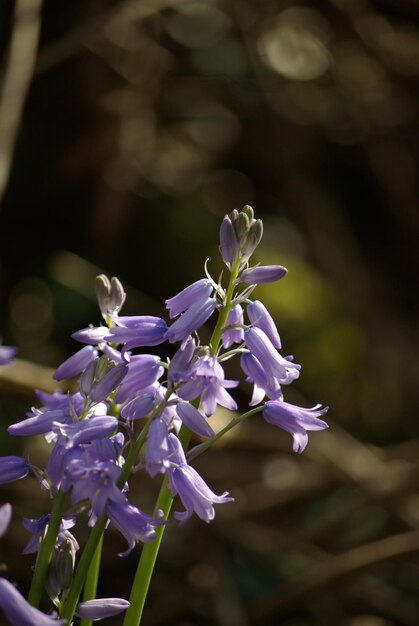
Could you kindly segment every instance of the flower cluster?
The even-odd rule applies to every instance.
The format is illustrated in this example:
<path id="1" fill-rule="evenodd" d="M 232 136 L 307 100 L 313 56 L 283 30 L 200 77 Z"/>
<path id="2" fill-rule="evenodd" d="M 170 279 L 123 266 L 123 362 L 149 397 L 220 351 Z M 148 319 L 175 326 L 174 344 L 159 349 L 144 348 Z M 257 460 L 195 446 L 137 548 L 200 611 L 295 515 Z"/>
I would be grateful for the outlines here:
<path id="1" fill-rule="evenodd" d="M 277 281 L 287 274 L 283 266 L 250 266 L 249 261 L 263 234 L 262 221 L 254 218 L 253 210 L 247 206 L 224 217 L 220 231 L 220 252 L 231 276 L 226 287 L 208 274 L 166 301 L 169 321 L 150 315 L 121 316 L 126 293 L 118 279 L 98 276 L 96 286 L 99 308 L 105 324 L 82 329 L 72 335 L 83 346 L 57 368 L 54 376 L 57 381 L 77 377 L 78 391 L 71 393 L 37 393 L 42 407 L 32 409 L 22 421 L 8 427 L 8 432 L 16 437 L 43 435 L 51 446 L 51 453 L 45 470 L 31 466 L 24 457 L 0 457 L 0 483 L 22 479 L 32 470 L 43 488 L 50 490 L 54 509 L 37 520 L 24 520 L 24 526 L 32 535 L 25 549 L 26 553 L 39 552 L 35 574 L 36 584 L 29 605 L 5 579 L 0 579 L 0 606 L 12 624 L 64 624 L 63 618 L 72 619 L 75 610 L 67 609 L 66 598 L 78 593 L 74 590 L 76 554 L 80 547 L 69 529 L 74 525 L 76 516 L 87 512 L 89 526 L 112 524 L 126 539 L 128 547 L 120 556 L 129 554 L 138 542 L 149 543 L 154 541 L 167 522 L 167 510 L 156 509 L 153 514 L 146 514 L 128 500 L 128 481 L 132 473 L 144 469 L 152 478 L 163 474 L 172 498 L 180 498 L 181 510 L 175 510 L 174 518 L 182 524 L 194 514 L 208 523 L 215 517 L 214 505 L 232 502 L 228 492 L 216 495 L 189 462 L 192 456 L 187 454 L 187 442 L 191 433 L 212 443 L 218 438 L 211 425 L 211 417 L 219 405 L 235 412 L 238 406 L 231 392 L 241 381 L 228 379 L 223 364 L 236 355 L 239 359 L 245 380 L 254 386 L 248 416 L 261 412 L 266 421 L 292 433 L 294 451 L 302 452 L 307 444 L 307 431 L 324 429 L 328 425 L 320 418 L 328 410 L 319 406 L 307 409 L 289 404 L 283 400 L 283 388 L 299 377 L 301 368 L 291 357 L 281 355 L 281 340 L 274 321 L 263 303 L 250 297 L 257 284 Z M 92 599 L 77 605 L 76 614 L 89 619 L 97 619 L 125 610 L 130 604 L 124 600 L 112 598 L 103 600 Z M 44 615 L 34 605 L 39 602 L 41 582 L 60 614 Z M 209 345 L 201 345 L 198 331 L 215 314 L 217 318 Z M 167 342 L 177 345 L 172 359 L 162 357 L 159 347 Z M 0 531 L 5 531 L 10 517 L 10 506 L 0 508 Z M 65 513 L 64 502 L 71 506 L 71 513 Z M 139 463 L 140 450 L 144 446 L 145 453 Z M 46 563 L 43 575 L 39 563 Z"/>

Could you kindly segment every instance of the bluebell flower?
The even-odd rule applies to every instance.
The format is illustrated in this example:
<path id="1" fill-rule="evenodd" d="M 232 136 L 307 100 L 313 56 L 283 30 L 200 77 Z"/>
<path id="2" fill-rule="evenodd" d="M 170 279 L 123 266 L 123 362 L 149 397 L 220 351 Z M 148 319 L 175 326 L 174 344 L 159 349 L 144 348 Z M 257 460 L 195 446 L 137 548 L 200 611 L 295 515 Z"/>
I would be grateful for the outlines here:
<path id="1" fill-rule="evenodd" d="M 112 416 L 101 416 L 69 424 L 61 424 L 58 422 L 54 422 L 52 430 L 59 435 L 59 443 L 67 448 L 73 446 L 90 442 L 107 437 L 117 430 L 118 426 L 118 419 Z"/>
<path id="2" fill-rule="evenodd" d="M 17 352 L 17 348 L 12 346 L 7 346 L 1 345 L 2 343 L 2 338 L 0 338 L 0 365 L 7 365 L 12 363 L 14 359 Z"/>
<path id="3" fill-rule="evenodd" d="M 172 343 L 185 341 L 190 335 L 204 324 L 211 316 L 215 309 L 216 304 L 213 298 L 204 298 L 199 300 L 198 300 L 188 309 L 170 326 L 165 335 L 165 339 Z"/>
<path id="4" fill-rule="evenodd" d="M 227 318 L 225 328 L 222 335 L 223 348 L 227 349 L 235 343 L 240 343 L 244 340 L 243 319 L 243 311 L 241 305 L 237 303 L 231 310 Z"/>
<path id="5" fill-rule="evenodd" d="M 96 345 L 102 343 L 105 339 L 109 332 L 109 328 L 100 326 L 101 327 L 90 327 L 79 330 L 72 334 L 72 338 L 81 343 L 92 345 Z"/>
<path id="6" fill-rule="evenodd" d="M 14 585 L 5 579 L 0 577 L 0 606 L 9 622 L 13 626 L 67 626 L 67 619 L 58 619 L 58 617 L 51 615 L 47 615 L 42 612 L 28 603 L 19 592 Z"/>
<path id="7" fill-rule="evenodd" d="M 200 436 L 208 438 L 214 436 L 214 432 L 203 415 L 193 406 L 188 402 L 179 402 L 176 406 L 176 412 L 184 424 L 191 430 Z"/>
<path id="8" fill-rule="evenodd" d="M 124 344 L 123 353 L 137 347 L 153 346 L 158 345 L 165 340 L 165 334 L 167 330 L 167 323 L 163 319 L 153 316 L 125 316 L 123 317 L 116 317 L 114 320 L 116 325 L 109 330 L 106 339 L 111 342 L 119 344 Z"/>
<path id="9" fill-rule="evenodd" d="M 164 373 L 164 369 L 160 364 L 160 357 L 149 354 L 131 356 L 128 366 L 128 372 L 120 385 L 115 398 L 115 402 L 120 403 L 124 402 L 135 397 L 154 384 Z"/>
<path id="10" fill-rule="evenodd" d="M 281 342 L 279 334 L 275 324 L 270 314 L 261 301 L 254 301 L 247 306 L 247 314 L 251 323 L 255 327 L 260 328 L 266 335 L 274 347 L 281 350 Z"/>
<path id="11" fill-rule="evenodd" d="M 12 514 L 12 507 L 10 503 L 6 503 L 0 507 L 0 539 L 4 535 L 8 528 L 11 520 Z"/>
<path id="12" fill-rule="evenodd" d="M 64 469 L 61 486 L 62 490 L 66 491 L 72 488 L 71 495 L 71 501 L 73 505 L 86 499 L 91 501 L 91 518 L 88 525 L 93 525 L 96 519 L 102 515 L 108 501 L 120 502 L 125 500 L 125 497 L 118 487 L 117 482 L 122 470 L 112 462 L 106 461 L 94 461 L 88 457 L 86 451 L 82 449 L 79 452 L 76 447 L 71 450 L 72 454 Z"/>
<path id="13" fill-rule="evenodd" d="M 168 376 L 169 380 L 175 383 L 186 380 L 189 374 L 190 366 L 195 353 L 196 347 L 195 340 L 191 337 L 189 337 L 185 344 L 179 348 L 171 360 L 168 369 Z"/>
<path id="14" fill-rule="evenodd" d="M 161 417 L 157 417 L 152 420 L 150 425 L 147 437 L 146 460 L 146 468 L 148 473 L 153 477 L 160 473 L 164 473 L 169 465 L 168 454 L 169 456 L 168 441 L 168 427 L 165 421 Z"/>
<path id="15" fill-rule="evenodd" d="M 280 385 L 276 379 L 269 375 L 267 375 L 265 369 L 254 355 L 249 352 L 246 352 L 241 355 L 240 360 L 241 368 L 247 376 L 246 381 L 254 384 L 253 394 L 249 406 L 255 406 L 261 402 L 262 402 L 266 394 L 271 399 L 282 399 L 283 396 Z"/>
<path id="16" fill-rule="evenodd" d="M 121 412 L 121 417 L 129 421 L 138 419 L 146 417 L 153 409 L 155 406 L 155 393 L 147 393 L 137 397 L 132 400 L 122 407 Z"/>
<path id="17" fill-rule="evenodd" d="M 288 270 L 284 267 L 279 265 L 272 265 L 270 266 L 258 266 L 246 269 L 242 271 L 238 280 L 247 284 L 252 285 L 274 282 L 281 279 L 286 275 Z"/>
<path id="18" fill-rule="evenodd" d="M 80 602 L 77 606 L 75 614 L 81 618 L 95 621 L 116 615 L 124 611 L 130 607 L 130 602 L 124 599 L 118 598 L 101 598 Z"/>
<path id="19" fill-rule="evenodd" d="M 166 522 L 149 516 L 142 512 L 136 507 L 132 505 L 125 499 L 119 502 L 109 501 L 106 507 L 106 512 L 111 522 L 127 540 L 129 549 L 117 555 L 122 557 L 128 555 L 139 541 L 146 543 L 153 541 L 156 537 L 156 527 L 160 526 Z"/>
<path id="20" fill-rule="evenodd" d="M 32 533 L 32 537 L 28 542 L 23 550 L 23 554 L 37 553 L 45 534 L 45 531 L 50 519 L 50 514 L 46 514 L 37 519 L 22 518 L 23 525 L 28 531 Z M 65 541 L 69 540 L 73 546 L 75 552 L 79 549 L 79 544 L 75 538 L 69 530 L 71 528 L 75 525 L 75 520 L 72 516 L 71 518 L 63 518 L 60 524 L 55 543 L 56 548 Z"/>
<path id="21" fill-rule="evenodd" d="M 191 307 L 195 302 L 205 300 L 213 293 L 213 287 L 208 279 L 201 279 L 193 283 L 171 298 L 166 300 L 166 306 L 169 311 L 169 317 L 174 318 Z"/>
<path id="22" fill-rule="evenodd" d="M 16 456 L 4 456 L 0 458 L 0 484 L 3 484 L 21 479 L 27 476 L 29 472 L 29 463 L 24 457 Z"/>
<path id="23" fill-rule="evenodd" d="M 122 363 L 110 368 L 102 378 L 94 385 L 89 394 L 91 401 L 95 403 L 101 402 L 107 398 L 112 392 L 116 390 L 123 380 L 128 372 L 128 366 Z"/>
<path id="24" fill-rule="evenodd" d="M 281 356 L 274 347 L 265 333 L 260 328 L 251 328 L 245 331 L 245 339 L 246 345 L 249 350 L 258 360 L 263 366 L 267 375 L 271 377 L 271 386 L 274 386 L 275 379 L 281 384 L 288 384 L 299 377 L 301 366 Z"/>
<path id="25" fill-rule="evenodd" d="M 266 421 L 287 431 L 293 436 L 293 450 L 300 453 L 304 450 L 308 442 L 308 436 L 306 431 L 322 430 L 328 428 L 328 424 L 318 417 L 323 415 L 328 411 L 328 407 L 321 408 L 319 404 L 311 408 L 304 408 L 289 404 L 283 401 L 279 400 L 266 402 L 263 412 L 263 416 Z"/>
<path id="26" fill-rule="evenodd" d="M 229 216 L 225 215 L 220 227 L 220 253 L 226 265 L 231 269 L 233 266 L 239 251 L 239 245 L 233 224 Z"/>
<path id="27" fill-rule="evenodd" d="M 90 344 L 78 351 L 61 364 L 54 373 L 53 378 L 58 381 L 76 376 L 82 372 L 89 364 L 93 360 L 97 357 L 98 353 Z"/>
<path id="28" fill-rule="evenodd" d="M 10 425 L 7 430 L 8 430 L 9 434 L 16 436 L 31 436 L 48 433 L 52 430 L 54 422 L 67 423 L 72 423 L 72 417 L 68 409 L 53 409 L 44 411 L 36 409 L 33 409 L 32 416 L 15 424 Z"/>
<path id="29" fill-rule="evenodd" d="M 98 304 L 103 317 L 107 321 L 108 317 L 112 315 L 117 315 L 121 310 L 126 298 L 126 294 L 120 281 L 116 277 L 112 277 L 110 282 L 105 274 L 101 274 L 96 277 L 95 285 Z"/>
<path id="30" fill-rule="evenodd" d="M 224 375 L 224 370 L 216 358 L 209 355 L 198 357 L 191 368 L 189 377 L 185 383 L 178 388 L 178 396 L 185 400 L 193 400 L 199 396 L 202 407 L 205 415 L 209 416 L 213 414 L 218 404 L 231 410 L 237 410 L 237 403 L 225 389 L 238 386 L 238 381 L 225 380 Z"/>
<path id="31" fill-rule="evenodd" d="M 178 494 L 185 508 L 185 512 L 176 512 L 175 517 L 182 525 L 195 512 L 201 519 L 208 523 L 215 517 L 215 511 L 213 505 L 234 501 L 234 498 L 228 497 L 228 492 L 225 492 L 219 496 L 212 491 L 194 468 L 187 464 L 184 455 L 181 444 L 175 435 L 169 433 L 169 443 L 171 451 L 170 458 L 171 464 L 168 470 L 169 486 L 174 498 Z"/>

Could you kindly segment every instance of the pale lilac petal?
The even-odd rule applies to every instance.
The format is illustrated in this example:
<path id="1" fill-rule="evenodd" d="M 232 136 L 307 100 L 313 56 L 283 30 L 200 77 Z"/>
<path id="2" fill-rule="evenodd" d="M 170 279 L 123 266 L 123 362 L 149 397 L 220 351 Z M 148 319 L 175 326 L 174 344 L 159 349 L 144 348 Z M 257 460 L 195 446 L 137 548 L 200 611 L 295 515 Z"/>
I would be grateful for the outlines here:
<path id="1" fill-rule="evenodd" d="M 116 615 L 126 610 L 130 606 L 130 602 L 124 599 L 118 598 L 104 598 L 100 599 L 95 599 L 82 602 L 77 605 L 76 615 L 81 618 L 95 621 L 98 620 Z"/>

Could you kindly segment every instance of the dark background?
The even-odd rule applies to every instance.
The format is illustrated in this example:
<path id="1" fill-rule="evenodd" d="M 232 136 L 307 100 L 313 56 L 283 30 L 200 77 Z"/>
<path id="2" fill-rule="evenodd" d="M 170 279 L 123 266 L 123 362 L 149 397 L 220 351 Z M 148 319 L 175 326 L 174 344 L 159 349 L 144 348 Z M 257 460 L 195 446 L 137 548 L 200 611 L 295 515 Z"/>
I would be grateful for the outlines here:
<path id="1" fill-rule="evenodd" d="M 125 314 L 164 314 L 164 300 L 203 275 L 205 258 L 215 278 L 219 274 L 218 231 L 223 214 L 248 203 L 264 221 L 265 235 L 256 257 L 262 263 L 283 263 L 290 271 L 281 283 L 259 287 L 255 293 L 272 311 L 282 335 L 285 352 L 303 364 L 302 377 L 287 391 L 286 400 L 309 407 L 318 402 L 330 405 L 328 433 L 314 433 L 302 458 L 292 454 L 290 437 L 256 418 L 195 464 L 217 493 L 228 489 L 238 502 L 218 508 L 216 520 L 209 528 L 198 520 L 167 531 L 147 609 L 146 624 L 245 626 L 254 624 L 376 626 L 419 623 L 419 550 L 417 475 L 419 385 L 418 380 L 418 142 L 419 6 L 414 0 L 333 0 L 315 3 L 250 0 L 151 1 L 22 1 L 1 3 L 0 170 L 6 154 L 12 164 L 0 197 L 0 328 L 4 343 L 18 346 L 20 362 L 1 371 L 1 454 L 11 453 L 7 425 L 22 418 L 34 401 L 33 386 L 54 389 L 49 372 L 77 348 L 69 334 L 99 320 L 93 290 L 93 277 L 101 271 L 119 277 L 128 290 Z M 2 488 L 1 500 L 15 502 L 15 522 L 2 544 L 9 577 L 25 588 L 31 558 L 19 555 L 28 534 L 20 528 L 19 515 L 38 516 L 48 503 L 31 480 Z M 127 597 L 137 555 L 117 560 L 121 539 L 110 533 L 101 593 Z M 10 49 L 17 30 L 40 26 L 40 40 L 13 65 Z M 6 79 L 28 71 L 27 94 L 10 96 Z M 30 456 L 44 462 L 46 452 L 41 443 L 30 442 Z M 137 498 L 150 506 L 156 485 L 151 482 Z M 5 139 L 12 126 L 5 113 L 17 116 L 16 132 L 10 141 Z M 245 408 L 250 389 L 246 386 L 239 397 Z"/>

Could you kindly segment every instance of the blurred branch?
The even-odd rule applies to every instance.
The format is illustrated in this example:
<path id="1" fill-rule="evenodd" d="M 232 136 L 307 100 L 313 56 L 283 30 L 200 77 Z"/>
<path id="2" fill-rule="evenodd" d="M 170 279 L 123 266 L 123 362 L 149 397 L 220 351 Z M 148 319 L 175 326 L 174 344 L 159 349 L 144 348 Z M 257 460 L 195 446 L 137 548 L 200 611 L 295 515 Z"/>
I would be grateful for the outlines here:
<path id="1" fill-rule="evenodd" d="M 332 583 L 337 579 L 365 568 L 379 562 L 414 552 L 419 551 L 419 530 L 414 530 L 369 543 L 365 545 L 351 549 L 341 554 L 332 557 L 320 565 L 312 575 L 290 587 L 285 593 L 278 595 L 277 591 L 262 602 L 255 608 L 254 614 L 259 620 L 277 611 L 288 611 L 299 604 L 308 593 L 312 593 Z"/>
<path id="2" fill-rule="evenodd" d="M 79 53 L 85 46 L 89 46 L 100 40 L 103 36 L 124 24 L 141 20 L 160 12 L 169 5 L 173 5 L 175 0 L 128 0 L 121 3 L 105 14 L 88 20 L 72 29 L 70 33 L 44 48 L 39 55 L 35 71 L 36 75 L 42 74 Z"/>
<path id="3" fill-rule="evenodd" d="M 32 397 L 34 396 L 34 389 L 40 389 L 52 393 L 60 386 L 52 377 L 55 370 L 51 368 L 21 359 L 16 359 L 14 364 L 0 369 L 0 390 L 12 391 Z"/>
<path id="4" fill-rule="evenodd" d="M 33 73 L 40 31 L 41 19 L 42 0 L 16 0 L 14 18 L 14 24 L 12 33 L 8 60 L 3 78 L 0 101 L 0 203 L 6 189 L 13 157 L 15 144 L 25 101 Z"/>

